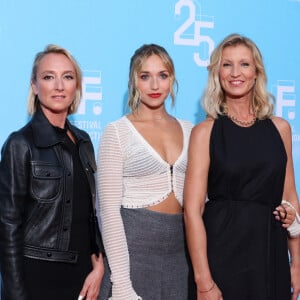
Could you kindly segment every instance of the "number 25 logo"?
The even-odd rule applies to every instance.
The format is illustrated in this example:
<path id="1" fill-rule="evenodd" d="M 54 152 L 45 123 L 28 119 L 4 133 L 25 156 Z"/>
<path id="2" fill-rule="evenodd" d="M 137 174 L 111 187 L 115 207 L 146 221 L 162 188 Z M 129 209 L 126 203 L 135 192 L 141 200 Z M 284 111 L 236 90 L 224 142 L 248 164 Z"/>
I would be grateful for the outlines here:
<path id="1" fill-rule="evenodd" d="M 198 66 L 205 67 L 209 64 L 209 59 L 210 55 L 214 48 L 214 41 L 208 36 L 200 34 L 200 28 L 214 28 L 214 22 L 202 21 L 196 21 L 196 8 L 194 2 L 191 0 L 181 0 L 176 3 L 175 8 L 175 14 L 180 15 L 183 7 L 188 7 L 189 13 L 188 17 L 180 27 L 176 31 L 174 34 L 174 44 L 180 45 L 193 46 L 200 46 L 201 43 L 206 43 L 208 46 L 208 52 L 205 59 L 201 58 L 199 53 L 195 52 L 193 56 L 195 61 Z M 192 38 L 188 38 L 184 37 L 184 36 L 187 31 L 191 26 L 194 26 L 194 29 Z"/>

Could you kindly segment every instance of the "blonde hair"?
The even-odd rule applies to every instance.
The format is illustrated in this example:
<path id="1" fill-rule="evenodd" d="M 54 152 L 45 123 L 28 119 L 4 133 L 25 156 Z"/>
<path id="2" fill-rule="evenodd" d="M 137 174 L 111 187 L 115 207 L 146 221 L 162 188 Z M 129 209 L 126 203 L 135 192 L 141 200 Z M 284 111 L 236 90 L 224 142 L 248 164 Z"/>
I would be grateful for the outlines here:
<path id="1" fill-rule="evenodd" d="M 237 34 L 231 34 L 226 37 L 221 42 L 213 51 L 210 58 L 210 63 L 207 68 L 209 72 L 207 85 L 204 94 L 202 98 L 202 102 L 204 109 L 209 117 L 216 118 L 226 110 L 225 95 L 220 83 L 219 77 L 219 73 L 223 50 L 227 47 L 241 45 L 246 46 L 251 52 L 253 56 L 257 76 L 254 88 L 252 107 L 255 114 L 258 119 L 262 119 L 270 117 L 273 113 L 273 103 L 275 99 L 273 95 L 267 92 L 266 88 L 267 82 L 267 78 L 263 62 L 263 59 L 259 49 L 252 40 L 244 36 Z"/>
<path id="2" fill-rule="evenodd" d="M 31 83 L 36 81 L 37 70 L 39 66 L 42 59 L 47 55 L 52 53 L 57 54 L 62 54 L 66 56 L 71 62 L 75 70 L 76 78 L 76 92 L 75 97 L 73 101 L 68 110 L 68 114 L 72 114 L 76 112 L 80 102 L 82 94 L 82 73 L 78 63 L 69 51 L 57 45 L 50 44 L 45 47 L 44 51 L 37 53 L 34 60 L 31 75 Z M 27 100 L 27 109 L 29 114 L 32 115 L 35 113 L 39 105 L 39 101 L 38 96 L 34 94 L 31 84 L 30 86 L 29 92 Z"/>
<path id="3" fill-rule="evenodd" d="M 131 57 L 129 74 L 128 89 L 129 93 L 128 100 L 128 105 L 131 111 L 132 112 L 136 112 L 139 106 L 140 102 L 140 93 L 136 87 L 139 73 L 146 59 L 153 55 L 156 55 L 160 57 L 170 76 L 170 93 L 172 100 L 172 105 L 176 104 L 175 103 L 175 96 L 174 85 L 176 85 L 176 90 L 177 92 L 178 84 L 175 75 L 175 70 L 173 62 L 167 51 L 162 47 L 158 45 L 154 44 L 145 44 L 136 50 L 133 56 Z"/>

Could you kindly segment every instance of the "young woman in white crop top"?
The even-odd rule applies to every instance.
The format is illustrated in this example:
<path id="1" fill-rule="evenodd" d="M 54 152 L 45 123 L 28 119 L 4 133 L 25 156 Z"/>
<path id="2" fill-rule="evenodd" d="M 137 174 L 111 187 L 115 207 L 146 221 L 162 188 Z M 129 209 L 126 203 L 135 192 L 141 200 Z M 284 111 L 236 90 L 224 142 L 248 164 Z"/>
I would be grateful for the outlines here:
<path id="1" fill-rule="evenodd" d="M 194 282 L 186 247 L 183 220 L 183 188 L 187 159 L 187 150 L 192 124 L 187 121 L 178 120 L 167 113 L 164 103 L 170 94 L 174 105 L 174 86 L 176 82 L 174 67 L 172 60 L 164 48 L 158 45 L 150 44 L 138 48 L 131 59 L 129 79 L 129 105 L 131 113 L 108 125 L 104 131 L 99 149 L 98 162 L 98 178 L 97 178 L 103 239 L 110 271 L 105 274 L 100 293 L 100 299 L 125 300 L 151 299 L 162 300 L 168 299 L 179 300 L 196 299 Z"/>

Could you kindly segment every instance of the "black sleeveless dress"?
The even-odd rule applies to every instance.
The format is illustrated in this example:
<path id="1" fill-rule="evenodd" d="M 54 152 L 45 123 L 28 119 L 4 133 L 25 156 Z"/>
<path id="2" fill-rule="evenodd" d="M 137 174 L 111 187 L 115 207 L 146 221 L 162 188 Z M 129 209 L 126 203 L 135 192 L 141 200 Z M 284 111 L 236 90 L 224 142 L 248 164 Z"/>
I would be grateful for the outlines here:
<path id="1" fill-rule="evenodd" d="M 225 116 L 220 116 L 214 123 L 212 130 L 210 142 L 210 155 L 211 161 L 208 180 L 208 200 L 203 217 L 207 233 L 208 258 L 213 278 L 223 293 L 224 300 L 290 300 L 291 290 L 290 274 L 286 230 L 282 228 L 281 223 L 275 219 L 272 213 L 275 207 L 281 204 L 287 158 L 283 142 L 278 131 L 270 119 L 255 122 L 251 127 L 240 127 Z"/>

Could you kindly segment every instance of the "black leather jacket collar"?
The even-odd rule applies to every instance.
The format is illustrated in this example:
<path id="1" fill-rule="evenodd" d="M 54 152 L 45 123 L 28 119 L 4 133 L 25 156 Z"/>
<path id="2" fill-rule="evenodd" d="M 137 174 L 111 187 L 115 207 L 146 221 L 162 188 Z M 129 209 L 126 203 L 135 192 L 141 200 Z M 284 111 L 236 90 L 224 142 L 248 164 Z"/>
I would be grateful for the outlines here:
<path id="1" fill-rule="evenodd" d="M 54 129 L 49 123 L 40 108 L 38 110 L 33 117 L 31 122 L 33 138 L 34 142 L 37 147 L 45 148 L 53 146 L 60 142 Z M 90 141 L 85 132 L 84 133 L 76 127 L 71 124 L 67 118 L 66 123 L 66 128 L 69 128 L 71 132 L 75 135 L 76 141 L 80 143 L 83 142 L 88 142 Z"/>

